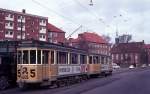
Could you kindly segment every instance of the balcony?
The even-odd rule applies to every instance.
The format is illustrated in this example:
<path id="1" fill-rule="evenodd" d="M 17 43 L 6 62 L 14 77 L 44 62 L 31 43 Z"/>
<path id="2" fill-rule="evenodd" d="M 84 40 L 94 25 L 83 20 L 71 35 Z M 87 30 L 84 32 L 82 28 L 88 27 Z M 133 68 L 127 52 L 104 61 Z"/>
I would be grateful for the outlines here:
<path id="1" fill-rule="evenodd" d="M 6 24 L 5 27 L 7 29 L 14 29 L 13 24 L 12 26 L 8 24 Z"/>
<path id="2" fill-rule="evenodd" d="M 40 41 L 46 41 L 46 38 L 39 38 Z"/>
<path id="3" fill-rule="evenodd" d="M 46 28 L 41 28 L 39 32 L 40 33 L 44 33 L 45 35 L 46 31 Z"/>
<path id="4" fill-rule="evenodd" d="M 22 29 L 22 31 L 25 31 L 25 26 L 23 26 Z M 17 30 L 21 31 L 21 27 L 18 27 Z"/>
<path id="5" fill-rule="evenodd" d="M 5 18 L 5 20 L 14 21 L 14 15 L 10 14 L 8 14 Z"/>
<path id="6" fill-rule="evenodd" d="M 41 20 L 39 24 L 42 26 L 46 26 L 46 21 L 45 20 Z"/>
<path id="7" fill-rule="evenodd" d="M 40 34 L 39 36 L 39 40 L 42 41 L 46 41 L 46 35 Z"/>
<path id="8" fill-rule="evenodd" d="M 13 33 L 12 35 L 8 34 L 5 34 L 5 37 L 9 38 L 13 38 Z"/>
<path id="9" fill-rule="evenodd" d="M 17 39 L 21 39 L 21 35 L 17 35 Z M 23 34 L 22 39 L 25 39 L 25 35 L 24 36 Z"/>
<path id="10" fill-rule="evenodd" d="M 23 17 L 22 22 L 25 23 L 25 18 L 24 19 Z M 21 22 L 21 19 L 16 20 L 19 22 Z"/>
<path id="11" fill-rule="evenodd" d="M 12 18 L 8 16 L 9 17 L 5 17 L 5 20 L 14 21 L 14 18 Z"/>

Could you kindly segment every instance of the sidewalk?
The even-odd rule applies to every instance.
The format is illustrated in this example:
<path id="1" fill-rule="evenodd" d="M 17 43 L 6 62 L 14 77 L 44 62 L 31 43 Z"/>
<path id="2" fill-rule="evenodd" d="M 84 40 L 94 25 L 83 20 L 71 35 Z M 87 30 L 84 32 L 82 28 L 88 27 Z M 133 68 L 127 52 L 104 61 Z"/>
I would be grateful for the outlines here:
<path id="1" fill-rule="evenodd" d="M 144 68 L 140 67 L 137 67 L 132 69 L 126 68 L 122 68 L 113 70 L 112 74 L 113 73 L 114 74 L 121 73 L 129 71 L 130 73 L 130 71 L 141 70 L 146 69 L 150 69 L 150 67 L 148 66 Z"/>

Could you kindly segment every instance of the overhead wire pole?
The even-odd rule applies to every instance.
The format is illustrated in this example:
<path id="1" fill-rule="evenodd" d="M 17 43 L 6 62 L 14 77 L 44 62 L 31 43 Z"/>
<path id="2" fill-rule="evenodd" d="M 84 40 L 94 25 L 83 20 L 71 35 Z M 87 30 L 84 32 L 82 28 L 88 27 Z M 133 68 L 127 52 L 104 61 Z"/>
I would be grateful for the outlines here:
<path id="1" fill-rule="evenodd" d="M 82 28 L 82 25 L 81 25 L 71 33 L 67 38 L 68 39 L 77 31 L 81 28 Z"/>

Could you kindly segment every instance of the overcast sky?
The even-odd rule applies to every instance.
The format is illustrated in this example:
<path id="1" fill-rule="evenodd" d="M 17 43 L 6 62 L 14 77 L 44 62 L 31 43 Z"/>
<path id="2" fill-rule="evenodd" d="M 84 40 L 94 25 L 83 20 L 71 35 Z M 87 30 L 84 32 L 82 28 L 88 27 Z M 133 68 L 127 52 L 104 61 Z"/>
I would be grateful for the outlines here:
<path id="1" fill-rule="evenodd" d="M 49 22 L 55 25 L 65 31 L 67 36 L 72 33 L 72 32 L 81 25 L 84 26 L 77 31 L 77 32 L 72 35 L 72 37 L 77 37 L 78 33 L 81 33 L 86 31 L 99 33 L 97 34 L 102 35 L 104 35 L 103 34 L 111 36 L 113 41 L 116 34 L 116 30 L 118 30 L 119 34 L 132 34 L 133 36 L 133 40 L 136 41 L 140 41 L 145 40 L 146 43 L 150 43 L 150 35 L 149 37 L 150 29 L 150 0 L 92 0 L 93 2 L 93 6 L 89 6 L 90 0 L 0 0 L 0 4 L 1 8 L 3 8 L 22 12 L 22 9 L 26 9 L 26 12 L 32 14 L 44 16 L 49 18 Z"/>

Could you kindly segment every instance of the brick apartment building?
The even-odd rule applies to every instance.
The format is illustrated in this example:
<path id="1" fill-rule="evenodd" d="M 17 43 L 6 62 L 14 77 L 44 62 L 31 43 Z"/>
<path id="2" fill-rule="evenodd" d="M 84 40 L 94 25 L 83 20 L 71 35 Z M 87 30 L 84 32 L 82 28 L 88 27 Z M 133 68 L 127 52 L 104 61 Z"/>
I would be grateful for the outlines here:
<path id="1" fill-rule="evenodd" d="M 62 30 L 49 23 L 48 23 L 47 27 L 48 33 L 48 40 L 49 42 L 58 44 L 59 43 L 64 43 L 65 41 L 65 32 Z"/>
<path id="2" fill-rule="evenodd" d="M 145 48 L 147 52 L 147 56 L 148 60 L 147 59 L 149 65 L 150 63 L 150 44 L 145 44 Z"/>
<path id="3" fill-rule="evenodd" d="M 78 38 L 75 39 L 71 38 L 69 40 L 69 45 L 77 48 L 83 49 L 90 53 L 97 54 L 101 54 L 101 57 L 99 59 L 102 64 L 105 63 L 110 63 L 111 59 L 110 48 L 111 50 L 111 45 L 105 41 L 102 37 L 97 34 L 88 32 L 85 32 L 80 34 L 79 33 Z M 95 57 L 94 56 L 92 60 L 92 58 L 90 55 L 90 60 L 89 60 L 91 63 L 93 59 L 93 62 L 98 59 Z"/>
<path id="4" fill-rule="evenodd" d="M 122 67 L 128 67 L 129 65 L 140 66 L 145 63 L 145 64 L 148 63 L 147 52 L 145 48 L 145 46 L 144 41 L 142 42 L 137 42 L 123 43 L 119 43 L 114 45 L 111 50 L 112 58 L 113 63 L 115 63 L 121 66 Z"/>
<path id="5" fill-rule="evenodd" d="M 47 29 L 48 19 L 49 18 L 40 16 L 29 14 L 28 15 L 24 9 L 22 12 L 18 12 L 4 9 L 0 9 L 0 40 L 20 40 L 21 38 L 22 37 L 22 39 L 34 39 L 42 41 L 47 41 L 48 39 L 47 34 L 48 36 Z M 21 35 L 22 33 L 22 36 Z"/>

